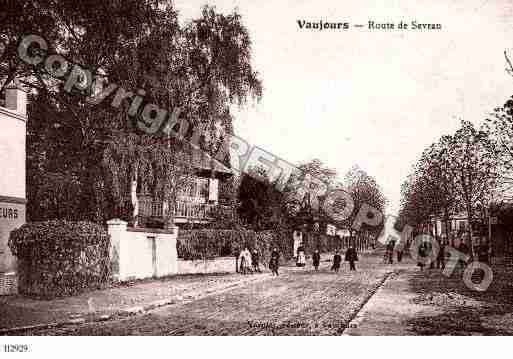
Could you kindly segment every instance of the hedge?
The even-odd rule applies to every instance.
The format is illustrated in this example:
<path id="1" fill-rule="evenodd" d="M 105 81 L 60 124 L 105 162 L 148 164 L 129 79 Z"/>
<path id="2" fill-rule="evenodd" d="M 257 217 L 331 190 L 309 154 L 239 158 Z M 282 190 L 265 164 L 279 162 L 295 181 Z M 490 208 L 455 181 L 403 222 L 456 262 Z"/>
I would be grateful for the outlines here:
<path id="1" fill-rule="evenodd" d="M 311 255 L 316 248 L 321 253 L 331 253 L 337 250 L 343 249 L 343 241 L 337 236 L 329 236 L 325 234 L 310 232 L 306 232 L 303 237 L 304 247 L 307 255 Z"/>
<path id="2" fill-rule="evenodd" d="M 293 246 L 292 234 L 287 231 L 275 231 L 271 230 L 267 231 L 256 232 L 252 230 L 228 230 L 206 229 L 201 229 L 197 230 L 180 230 L 177 241 L 177 245 L 178 257 L 186 260 L 203 259 L 207 259 L 226 256 L 233 256 L 245 247 L 251 250 L 256 249 L 260 254 L 264 260 L 269 257 L 271 249 L 275 247 L 278 248 L 284 258 L 288 259 L 292 256 Z"/>
<path id="3" fill-rule="evenodd" d="M 75 295 L 85 291 L 102 288 L 109 283 L 111 278 L 109 254 L 110 238 L 102 226 L 89 222 L 71 222 L 59 220 L 54 221 L 36 222 L 26 224 L 10 233 L 9 247 L 18 260 L 18 284 L 20 294 L 48 299 L 56 297 Z"/>

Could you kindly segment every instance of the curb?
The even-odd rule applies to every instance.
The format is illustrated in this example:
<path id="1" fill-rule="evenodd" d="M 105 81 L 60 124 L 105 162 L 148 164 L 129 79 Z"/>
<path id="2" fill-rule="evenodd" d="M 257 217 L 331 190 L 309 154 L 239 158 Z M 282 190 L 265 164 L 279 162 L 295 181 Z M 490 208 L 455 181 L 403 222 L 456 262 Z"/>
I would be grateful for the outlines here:
<path id="1" fill-rule="evenodd" d="M 368 294 L 351 316 L 343 330 L 341 331 L 340 335 L 350 335 L 345 332 L 349 329 L 353 329 L 358 328 L 358 324 L 360 323 L 360 317 L 359 315 L 365 306 L 369 301 L 384 285 L 387 281 L 394 278 L 398 273 L 394 271 L 390 272 L 387 272 L 385 275 L 378 283 Z"/>
<path id="2" fill-rule="evenodd" d="M 101 322 L 109 320 L 119 313 L 116 313 L 111 314 L 107 315 L 103 314 L 101 315 L 97 315 L 93 317 L 85 318 L 81 316 L 79 317 L 74 317 L 67 320 L 42 324 L 9 328 L 4 329 L 0 329 L 0 336 L 10 335 L 18 333 L 21 333 L 33 330 L 39 330 L 59 328 L 63 327 L 88 323 Z"/>
<path id="3" fill-rule="evenodd" d="M 0 329 L 0 336 L 12 335 L 17 333 L 21 333 L 33 330 L 40 330 L 60 328 L 75 325 L 96 323 L 101 322 L 118 319 L 123 319 L 134 316 L 144 314 L 156 309 L 167 306 L 179 304 L 186 304 L 196 300 L 202 299 L 211 295 L 219 294 L 249 283 L 257 283 L 273 277 L 260 276 L 260 278 L 250 279 L 228 284 L 214 289 L 210 289 L 203 292 L 180 295 L 172 299 L 168 299 L 158 300 L 142 306 L 136 306 L 118 310 L 110 314 L 93 314 L 75 315 L 64 321 L 55 322 L 10 328 Z"/>

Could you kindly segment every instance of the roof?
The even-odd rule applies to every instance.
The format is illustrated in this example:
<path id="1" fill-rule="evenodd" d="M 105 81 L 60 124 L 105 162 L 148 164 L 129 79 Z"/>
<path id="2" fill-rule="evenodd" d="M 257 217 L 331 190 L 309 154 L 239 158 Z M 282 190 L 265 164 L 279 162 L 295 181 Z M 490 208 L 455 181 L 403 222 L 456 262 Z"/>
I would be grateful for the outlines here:
<path id="1" fill-rule="evenodd" d="M 210 172 L 213 168 L 215 172 L 221 173 L 225 175 L 233 175 L 233 171 L 229 168 L 214 158 L 213 158 L 205 152 L 198 148 L 193 148 L 192 155 L 193 153 L 192 164 L 197 170 L 206 171 Z"/>

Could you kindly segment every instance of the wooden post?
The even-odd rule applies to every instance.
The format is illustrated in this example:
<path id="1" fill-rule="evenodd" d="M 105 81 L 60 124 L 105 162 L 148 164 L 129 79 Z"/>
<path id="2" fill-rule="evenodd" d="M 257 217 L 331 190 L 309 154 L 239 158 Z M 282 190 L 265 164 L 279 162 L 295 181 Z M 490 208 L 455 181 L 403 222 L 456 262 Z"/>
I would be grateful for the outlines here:
<path id="1" fill-rule="evenodd" d="M 131 183 L 131 201 L 133 208 L 132 218 L 133 220 L 133 226 L 135 227 L 139 226 L 138 225 L 139 203 L 137 195 L 137 180 L 133 180 Z"/>

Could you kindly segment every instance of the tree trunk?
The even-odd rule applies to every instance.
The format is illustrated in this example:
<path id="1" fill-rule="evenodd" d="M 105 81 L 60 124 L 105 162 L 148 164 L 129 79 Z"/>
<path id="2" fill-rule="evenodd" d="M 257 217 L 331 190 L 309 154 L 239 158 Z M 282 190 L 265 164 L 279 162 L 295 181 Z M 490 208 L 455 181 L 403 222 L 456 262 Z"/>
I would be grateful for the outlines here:
<path id="1" fill-rule="evenodd" d="M 472 257 L 474 257 L 474 250 L 472 240 L 472 224 L 473 212 L 470 204 L 467 204 L 467 211 L 468 227 L 468 231 L 467 229 L 468 235 L 468 243 L 470 247 L 470 252 Z"/>
<path id="2" fill-rule="evenodd" d="M 94 171 L 94 167 L 90 167 L 89 169 L 84 170 L 80 177 L 80 181 L 82 186 L 82 194 L 80 202 L 80 214 L 78 219 L 82 220 L 97 221 L 99 220 L 96 218 L 97 208 L 95 181 Z"/>

